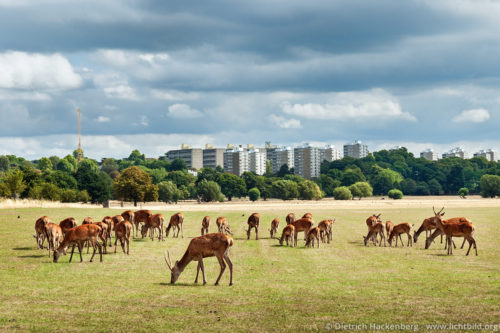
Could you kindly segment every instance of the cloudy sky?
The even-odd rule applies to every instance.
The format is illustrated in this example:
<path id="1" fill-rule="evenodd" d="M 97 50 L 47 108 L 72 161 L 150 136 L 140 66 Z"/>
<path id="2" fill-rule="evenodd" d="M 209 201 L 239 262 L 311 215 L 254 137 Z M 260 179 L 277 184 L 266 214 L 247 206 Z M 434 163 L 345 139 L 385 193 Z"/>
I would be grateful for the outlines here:
<path id="1" fill-rule="evenodd" d="M 77 147 L 77 108 L 82 110 L 83 148 L 87 156 L 99 159 L 104 156 L 125 157 L 135 148 L 154 158 L 183 143 L 201 147 L 206 143 L 218 145 L 252 143 L 261 146 L 265 142 L 295 145 L 305 142 L 341 145 L 356 138 L 368 143 L 371 151 L 403 144 L 416 153 L 430 146 L 441 152 L 459 144 L 472 152 L 480 148 L 500 148 L 500 19 L 500 1 L 350 0 L 303 1 L 299 0 L 212 1 L 94 0 L 83 1 L 51 0 L 0 0 L 0 154 L 16 154 L 30 159 L 51 155 L 63 156 Z"/>

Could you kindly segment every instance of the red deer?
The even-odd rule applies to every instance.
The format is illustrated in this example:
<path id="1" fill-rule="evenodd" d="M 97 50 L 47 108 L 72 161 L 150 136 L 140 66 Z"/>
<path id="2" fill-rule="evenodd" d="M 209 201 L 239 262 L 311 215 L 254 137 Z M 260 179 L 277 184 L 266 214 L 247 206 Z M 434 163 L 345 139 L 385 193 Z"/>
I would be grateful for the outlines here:
<path id="1" fill-rule="evenodd" d="M 123 212 L 122 211 L 121 215 L 124 219 L 125 220 L 130 221 L 128 222 L 133 223 L 134 219 L 134 212 L 130 210 L 127 210 Z"/>
<path id="2" fill-rule="evenodd" d="M 413 237 L 414 243 L 416 243 L 421 232 L 426 231 L 426 239 L 430 237 L 427 234 L 428 233 L 430 234 L 432 230 L 436 229 L 436 224 L 434 221 L 434 217 L 430 217 L 425 219 L 419 229 L 415 232 Z M 467 222 L 471 223 L 472 222 L 465 217 L 454 217 L 456 218 L 451 218 L 446 221 L 451 222 L 457 223 L 460 222 Z M 439 233 L 435 236 L 440 235 L 441 237 L 441 242 L 442 244 L 443 233 Z M 461 248 L 463 248 L 466 239 L 464 238 Z M 440 216 L 444 216 L 444 212 L 440 214 L 442 215 Z M 445 250 L 447 247 L 447 242 L 445 245 Z"/>
<path id="3" fill-rule="evenodd" d="M 146 223 L 150 215 L 151 217 L 152 213 L 150 210 L 139 210 L 135 212 L 133 218 L 133 223 L 135 226 L 135 236 L 137 237 L 139 230 L 139 225 L 141 222 Z"/>
<path id="4" fill-rule="evenodd" d="M 446 235 L 448 250 L 447 254 L 452 256 L 452 237 L 464 237 L 468 241 L 469 247 L 466 255 L 469 255 L 470 250 L 473 244 L 477 256 L 477 246 L 475 240 L 473 236 L 475 229 L 471 222 L 451 222 L 448 220 L 443 220 L 442 217 L 445 213 L 441 214 L 444 209 L 444 206 L 437 214 L 433 206 L 433 209 L 435 216 L 434 221 L 436 224 L 437 229 Z"/>
<path id="5" fill-rule="evenodd" d="M 205 216 L 202 221 L 201 235 L 208 234 L 209 230 L 210 220 L 210 216 Z"/>
<path id="6" fill-rule="evenodd" d="M 66 231 L 72 228 L 77 226 L 77 223 L 75 219 L 71 217 L 68 217 L 60 222 L 59 225 L 61 228 L 64 236 L 66 233 Z"/>
<path id="7" fill-rule="evenodd" d="M 295 214 L 293 213 L 289 213 L 286 217 L 286 221 L 287 225 L 295 221 L 296 217 L 295 219 Z"/>
<path id="8" fill-rule="evenodd" d="M 82 223 L 82 225 L 88 224 L 92 224 L 94 222 L 92 218 L 91 217 L 88 217 L 84 218 L 84 219 Z"/>
<path id="9" fill-rule="evenodd" d="M 258 231 L 260 220 L 260 214 L 258 213 L 254 213 L 250 215 L 247 221 L 248 227 L 247 231 L 246 229 L 247 235 L 247 241 L 248 239 L 249 241 L 252 228 L 255 228 L 256 238 L 257 241 L 258 239 Z"/>
<path id="10" fill-rule="evenodd" d="M 325 236 L 326 238 L 326 242 L 329 244 L 332 238 L 332 232 L 333 224 L 335 221 L 335 219 L 331 219 L 329 220 L 323 220 L 319 222 L 318 227 L 320 230 L 320 237 L 322 242 L 325 243 Z"/>
<path id="11" fill-rule="evenodd" d="M 280 245 L 283 245 L 283 241 L 286 240 L 287 246 L 295 247 L 294 246 L 294 241 L 295 229 L 294 225 L 290 224 L 289 224 L 283 229 L 282 234 L 280 241 L 279 240 Z"/>
<path id="12" fill-rule="evenodd" d="M 230 281 L 229 285 L 233 285 L 233 266 L 229 256 L 229 251 L 234 243 L 233 237 L 220 233 L 212 233 L 197 237 L 196 237 L 191 240 L 187 249 L 183 257 L 172 266 L 169 252 L 167 251 L 168 258 L 164 255 L 167 265 L 171 272 L 171 284 L 174 284 L 187 265 L 193 260 L 197 260 L 198 262 L 196 278 L 194 283 L 198 283 L 198 275 L 201 268 L 203 279 L 203 284 L 207 283 L 204 269 L 203 258 L 216 256 L 219 262 L 221 268 L 220 273 L 215 283 L 217 286 L 226 266 L 225 261 L 229 267 L 230 273 Z"/>
<path id="13" fill-rule="evenodd" d="M 69 246 L 72 245 L 72 249 L 70 259 L 69 261 L 71 262 L 74 250 L 75 245 L 77 246 L 79 251 L 80 257 L 80 262 L 82 262 L 82 256 L 81 252 L 84 242 L 89 241 L 91 242 L 94 249 L 90 262 L 92 262 L 96 252 L 96 246 L 99 250 L 100 260 L 102 263 L 102 248 L 101 244 L 97 240 L 97 238 L 101 232 L 101 228 L 97 225 L 93 224 L 85 224 L 68 230 L 66 235 L 56 250 L 53 255 L 53 261 L 57 262 L 61 254 L 62 253 L 66 254 L 66 251 Z"/>
<path id="14" fill-rule="evenodd" d="M 151 240 L 154 240 L 154 229 L 158 229 L 159 233 L 158 238 L 159 241 L 163 240 L 163 230 L 164 220 L 165 220 L 162 214 L 154 214 L 149 217 L 147 222 L 142 226 L 141 231 L 142 239 L 146 236 L 148 229 L 151 229 Z"/>
<path id="15" fill-rule="evenodd" d="M 277 218 L 276 218 L 272 220 L 271 224 L 270 235 L 271 239 L 274 238 L 274 234 L 275 236 L 278 232 L 279 223 L 279 219 Z"/>
<path id="16" fill-rule="evenodd" d="M 114 227 L 113 221 L 111 217 L 109 216 L 105 216 L 102 220 L 102 222 L 106 223 L 108 227 L 107 228 L 107 237 L 109 240 L 109 244 L 110 248 L 112 246 L 112 242 L 111 233 Z"/>
<path id="17" fill-rule="evenodd" d="M 297 243 L 298 233 L 303 231 L 305 235 L 305 240 L 307 237 L 307 235 L 313 224 L 314 224 L 312 220 L 308 218 L 301 218 L 290 224 L 295 227 L 294 240 L 294 246 L 297 246 Z"/>
<path id="18" fill-rule="evenodd" d="M 369 240 L 373 240 L 372 241 L 376 246 L 377 239 L 377 235 L 380 235 L 381 237 L 379 246 L 381 246 L 382 242 L 382 238 L 384 242 L 384 248 L 386 245 L 386 239 L 384 233 L 384 225 L 380 222 L 376 222 L 376 223 L 369 227 L 369 231 L 367 235 L 368 236 L 363 236 L 364 240 L 364 245 L 367 246 Z"/>
<path id="19" fill-rule="evenodd" d="M 113 229 L 115 229 L 116 225 L 121 222 L 126 220 L 120 215 L 114 215 L 116 216 L 112 216 L 111 218 L 113 222 Z"/>
<path id="20" fill-rule="evenodd" d="M 183 239 L 183 225 L 184 215 L 180 212 L 177 213 L 171 216 L 169 224 L 167 228 L 166 229 L 166 237 L 168 237 L 171 228 L 173 228 L 173 237 L 177 237 L 178 239 L 179 233 L 180 230 Z M 174 233 L 177 228 L 177 234 Z"/>
<path id="21" fill-rule="evenodd" d="M 385 222 L 386 234 L 386 235 L 388 239 L 394 227 L 394 225 L 391 221 L 387 221 Z"/>
<path id="22" fill-rule="evenodd" d="M 51 222 L 47 223 L 45 227 L 48 238 L 48 254 L 50 258 L 50 252 L 51 248 L 54 252 L 59 245 L 59 244 L 63 239 L 63 233 L 61 227 L 54 223 Z"/>
<path id="23" fill-rule="evenodd" d="M 395 236 L 396 238 L 396 246 L 397 248 L 397 243 L 398 237 L 400 240 L 403 248 L 404 244 L 401 235 L 403 234 L 407 234 L 408 238 L 407 247 L 413 246 L 412 245 L 412 241 L 410 233 L 412 227 L 413 226 L 408 223 L 404 222 L 393 226 L 392 232 L 391 232 L 388 240 L 389 246 L 392 246 L 392 240 Z"/>
<path id="24" fill-rule="evenodd" d="M 115 241 L 114 245 L 115 247 L 115 251 L 114 251 L 116 254 L 117 245 L 117 241 L 120 240 L 120 244 L 124 253 L 128 254 L 129 256 L 129 246 L 131 233 L 133 232 L 133 228 L 132 224 L 128 221 L 123 220 L 116 225 L 115 226 Z M 125 243 L 127 247 L 127 251 L 125 252 L 125 246 L 124 248 Z"/>
<path id="25" fill-rule="evenodd" d="M 219 217 L 216 219 L 216 223 L 218 228 L 218 232 L 232 235 L 231 229 L 230 228 L 226 217 Z"/>
<path id="26" fill-rule="evenodd" d="M 369 232 L 371 227 L 372 226 L 379 222 L 382 222 L 380 218 L 381 214 L 381 213 L 377 215 L 374 214 L 370 216 L 366 219 L 366 222 L 368 229 Z M 374 241 L 373 239 L 372 241 Z"/>
<path id="27" fill-rule="evenodd" d="M 319 227 L 313 227 L 315 228 L 311 228 L 307 234 L 307 238 L 305 246 L 314 247 L 315 242 L 317 243 L 317 247 L 319 248 L 320 232 L 320 231 Z"/>
<path id="28" fill-rule="evenodd" d="M 312 219 L 312 214 L 310 213 L 306 213 L 301 217 L 303 218 L 307 218 Z"/>
<path id="29" fill-rule="evenodd" d="M 98 225 L 101 229 L 101 233 L 99 234 L 99 238 L 102 240 L 103 244 L 104 253 L 107 254 L 107 242 L 108 238 L 111 239 L 110 234 L 110 230 L 108 224 L 105 222 L 94 222 L 95 225 Z"/>
<path id="30" fill-rule="evenodd" d="M 36 235 L 34 235 L 35 240 L 36 238 L 37 244 L 37 248 L 39 249 L 43 249 L 43 244 L 46 238 L 48 242 L 48 236 L 46 230 L 46 226 L 47 224 L 52 222 L 48 216 L 43 216 L 39 218 L 38 218 L 35 223 L 35 229 Z"/>

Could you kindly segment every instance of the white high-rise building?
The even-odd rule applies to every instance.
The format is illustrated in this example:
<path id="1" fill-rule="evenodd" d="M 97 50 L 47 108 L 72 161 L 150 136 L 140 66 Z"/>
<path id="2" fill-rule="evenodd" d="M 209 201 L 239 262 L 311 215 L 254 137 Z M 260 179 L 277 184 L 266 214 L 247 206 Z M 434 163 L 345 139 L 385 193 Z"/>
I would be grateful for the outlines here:
<path id="1" fill-rule="evenodd" d="M 459 147 L 456 147 L 442 154 L 442 158 L 446 158 L 457 157 L 464 159 L 466 159 L 468 158 L 468 154 L 463 148 Z"/>
<path id="2" fill-rule="evenodd" d="M 267 160 L 266 151 L 263 149 L 253 148 L 255 149 L 250 149 L 248 152 L 248 157 L 249 171 L 256 173 L 257 175 L 261 175 L 265 174 L 266 170 L 266 166 Z"/>
<path id="3" fill-rule="evenodd" d="M 420 157 L 430 161 L 437 161 L 438 159 L 438 153 L 433 150 L 434 149 L 429 148 L 420 153 Z"/>
<path id="4" fill-rule="evenodd" d="M 369 152 L 368 150 L 368 146 L 364 144 L 360 141 L 356 140 L 351 143 L 345 144 L 344 147 L 344 157 L 363 158 L 367 156 Z"/>
<path id="5" fill-rule="evenodd" d="M 496 161 L 498 160 L 498 156 L 497 152 L 491 149 L 486 149 L 488 150 L 481 150 L 475 153 L 474 152 L 474 157 L 479 157 L 481 156 L 486 158 L 486 160 L 491 161 Z"/>
<path id="6" fill-rule="evenodd" d="M 315 178 L 320 176 L 320 166 L 321 162 L 320 157 L 320 149 L 316 147 L 313 147 L 306 143 L 303 147 L 299 147 L 294 149 L 294 172 L 299 175 L 307 179 Z"/>
<path id="7" fill-rule="evenodd" d="M 323 148 L 320 149 L 320 162 L 322 162 L 325 160 L 329 162 L 333 162 L 332 161 L 341 159 L 342 157 L 341 151 L 337 149 L 334 145 L 328 145 Z"/>
<path id="8" fill-rule="evenodd" d="M 227 150 L 224 154 L 224 171 L 232 173 L 240 177 L 244 172 L 249 171 L 249 161 L 248 150 L 240 146 Z"/>

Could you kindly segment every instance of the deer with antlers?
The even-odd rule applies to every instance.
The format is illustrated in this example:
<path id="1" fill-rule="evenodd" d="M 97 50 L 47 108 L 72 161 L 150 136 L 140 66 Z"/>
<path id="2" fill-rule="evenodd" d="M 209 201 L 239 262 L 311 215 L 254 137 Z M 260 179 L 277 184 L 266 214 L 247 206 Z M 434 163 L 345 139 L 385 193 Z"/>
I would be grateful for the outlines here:
<path id="1" fill-rule="evenodd" d="M 326 242 L 329 244 L 332 238 L 332 234 L 333 224 L 335 221 L 335 219 L 331 219 L 329 220 L 323 220 L 319 222 L 318 227 L 320 230 L 320 237 L 322 242 L 325 243 L 325 239 L 326 237 Z"/>
<path id="2" fill-rule="evenodd" d="M 279 241 L 280 245 L 283 245 L 283 241 L 286 241 L 288 247 L 289 246 L 294 247 L 294 242 L 295 228 L 293 224 L 287 224 L 282 231 L 282 235 Z"/>
<path id="3" fill-rule="evenodd" d="M 209 230 L 210 220 L 210 216 L 205 216 L 202 221 L 201 235 L 208 234 Z"/>
<path id="4" fill-rule="evenodd" d="M 260 220 L 260 214 L 258 213 L 254 213 L 250 215 L 247 221 L 248 227 L 247 231 L 246 229 L 247 235 L 247 241 L 248 239 L 249 241 L 252 228 L 255 228 L 256 240 L 258 240 L 258 232 Z"/>
<path id="5" fill-rule="evenodd" d="M 320 238 L 320 228 L 318 227 L 314 227 L 309 230 L 307 234 L 307 237 L 305 246 L 308 247 L 314 247 L 315 242 L 317 243 L 317 247 L 319 248 Z"/>
<path id="6" fill-rule="evenodd" d="M 407 247 L 413 246 L 412 245 L 412 241 L 411 237 L 410 232 L 411 231 L 413 226 L 408 223 L 404 222 L 393 226 L 393 228 L 388 239 L 389 246 L 393 247 L 392 246 L 392 240 L 395 236 L 396 238 L 396 248 L 398 239 L 399 238 L 403 247 L 404 246 L 403 241 L 401 235 L 403 234 L 407 234 L 408 238 Z"/>
<path id="7" fill-rule="evenodd" d="M 470 250 L 473 244 L 477 256 L 477 247 L 476 242 L 473 236 L 475 229 L 472 223 L 468 222 L 451 222 L 448 220 L 442 220 L 444 206 L 440 211 L 436 213 L 433 206 L 433 211 L 435 215 L 434 220 L 436 226 L 440 231 L 446 235 L 446 238 L 448 249 L 447 255 L 452 255 L 452 237 L 463 237 L 468 241 L 469 247 L 466 256 L 469 255 Z"/>
<path id="8" fill-rule="evenodd" d="M 287 225 L 295 221 L 296 219 L 295 214 L 293 213 L 289 213 L 286 217 L 286 221 Z"/>
<path id="9" fill-rule="evenodd" d="M 45 239 L 49 240 L 47 232 L 46 227 L 47 224 L 52 222 L 48 216 L 43 216 L 39 218 L 38 218 L 35 223 L 35 229 L 36 235 L 32 235 L 36 240 L 38 249 L 43 249 L 44 247 L 43 246 Z"/>
<path id="10" fill-rule="evenodd" d="M 153 213 L 149 210 L 139 210 L 135 212 L 134 211 L 133 219 L 134 220 L 130 221 L 135 227 L 135 237 L 139 236 L 138 235 L 139 229 L 139 225 L 142 221 L 142 223 L 146 223 L 148 219 L 152 214 Z"/>
<path id="11" fill-rule="evenodd" d="M 381 238 L 379 246 L 383 245 L 382 244 L 382 238 L 384 242 L 384 248 L 386 245 L 386 241 L 384 233 L 384 226 L 382 222 L 376 222 L 376 223 L 370 226 L 369 225 L 369 230 L 367 236 L 363 236 L 364 240 L 364 245 L 367 246 L 369 240 L 370 240 L 376 245 L 377 241 L 377 237 L 379 234 Z"/>
<path id="12" fill-rule="evenodd" d="M 169 252 L 167 251 L 168 258 L 164 255 L 167 265 L 171 272 L 171 284 L 174 284 L 187 265 L 194 260 L 198 261 L 196 278 L 194 283 L 198 283 L 198 279 L 200 268 L 202 272 L 203 282 L 204 286 L 207 283 L 204 269 L 203 258 L 215 256 L 218 260 L 220 265 L 220 272 L 215 284 L 217 286 L 226 267 L 226 262 L 229 267 L 230 273 L 230 281 L 229 285 L 233 285 L 233 266 L 229 256 L 229 251 L 234 243 L 233 237 L 220 233 L 212 233 L 197 237 L 196 237 L 191 240 L 185 253 L 182 258 L 173 265 L 172 265 Z"/>
<path id="13" fill-rule="evenodd" d="M 68 217 L 60 222 L 59 225 L 61 228 L 64 236 L 66 234 L 67 230 L 77 226 L 77 224 L 76 219 L 72 218 L 73 217 Z"/>
<path id="14" fill-rule="evenodd" d="M 304 232 L 305 236 L 305 240 L 307 239 L 307 235 L 309 231 L 312 227 L 314 223 L 312 219 L 306 218 L 301 218 L 290 224 L 293 225 L 295 229 L 294 236 L 294 246 L 297 246 L 297 240 L 299 231 L 300 232 Z"/>
<path id="15" fill-rule="evenodd" d="M 431 231 L 437 228 L 434 220 L 434 216 L 425 219 L 419 229 L 415 232 L 413 237 L 414 243 L 416 243 L 420 234 L 425 230 L 427 240 L 430 236 L 427 233 L 431 234 Z M 456 223 L 465 222 L 473 223 L 465 217 L 455 217 L 445 221 Z M 436 236 L 432 238 L 432 242 L 439 234 L 441 237 L 441 244 L 443 237 L 443 233 L 438 232 L 436 235 L 432 234 L 432 235 Z M 463 248 L 466 240 L 465 237 L 461 247 Z M 440 215 L 444 217 L 445 212 L 441 212 Z M 447 249 L 447 241 L 445 244 L 445 249 Z M 451 242 L 456 249 L 456 247 L 453 241 Z"/>
<path id="16" fill-rule="evenodd" d="M 159 233 L 158 238 L 159 241 L 164 240 L 163 237 L 163 232 L 164 218 L 162 214 L 158 213 L 150 216 L 147 221 L 141 228 L 141 234 L 143 239 L 146 235 L 148 230 L 151 229 L 151 230 L 150 234 L 152 242 L 154 239 L 155 229 L 158 229 Z"/>
<path id="17" fill-rule="evenodd" d="M 218 228 L 218 232 L 221 233 L 228 234 L 232 235 L 232 232 L 228 223 L 227 218 L 222 216 L 223 217 L 218 217 L 216 220 L 216 224 Z"/>
<path id="18" fill-rule="evenodd" d="M 166 237 L 168 237 L 171 227 L 173 230 L 173 237 L 177 237 L 178 239 L 179 233 L 180 231 L 183 239 L 183 225 L 184 215 L 180 212 L 177 213 L 171 216 L 168 227 L 166 229 Z M 176 235 L 175 230 L 177 230 L 177 234 Z"/>
<path id="19" fill-rule="evenodd" d="M 80 262 L 84 261 L 82 260 L 82 249 L 83 245 L 86 241 L 90 241 L 94 249 L 90 262 L 92 262 L 96 252 L 96 246 L 99 250 L 100 260 L 102 263 L 102 246 L 97 240 L 101 231 L 100 226 L 93 224 L 84 224 L 71 229 L 69 229 L 66 235 L 63 240 L 53 254 L 53 261 L 57 262 L 61 254 L 61 253 L 66 254 L 66 251 L 69 246 L 72 245 L 72 249 L 70 258 L 69 262 L 71 262 L 74 251 L 75 245 L 77 246 L 79 251 L 80 257 Z"/>
<path id="20" fill-rule="evenodd" d="M 270 236 L 271 238 L 275 238 L 274 237 L 278 232 L 279 223 L 279 219 L 278 218 L 274 218 L 271 223 Z"/>

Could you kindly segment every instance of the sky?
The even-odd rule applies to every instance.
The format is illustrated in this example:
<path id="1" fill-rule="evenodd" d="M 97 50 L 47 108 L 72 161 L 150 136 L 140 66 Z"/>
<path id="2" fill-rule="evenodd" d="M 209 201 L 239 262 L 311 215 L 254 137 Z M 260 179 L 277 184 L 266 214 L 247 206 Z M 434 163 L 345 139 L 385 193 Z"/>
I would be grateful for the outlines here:
<path id="1" fill-rule="evenodd" d="M 77 109 L 82 111 L 82 144 L 86 157 L 127 157 L 134 148 L 151 157 L 158 157 L 183 143 L 202 148 L 207 143 L 222 147 L 228 144 L 254 144 L 261 147 L 266 140 L 279 145 L 300 145 L 307 142 L 317 145 L 334 144 L 341 149 L 343 144 L 358 139 L 368 144 L 371 151 L 404 145 L 415 154 L 430 147 L 441 153 L 460 145 L 471 153 L 480 149 L 500 149 L 500 19 L 500 2 L 483 0 L 381 0 L 377 1 L 345 0 L 304 1 L 300 0 L 210 1 L 97 0 L 79 1 L 57 0 L 0 0 L 0 154 L 13 154 L 30 159 L 53 155 L 64 156 L 76 149 L 78 141 Z"/>

